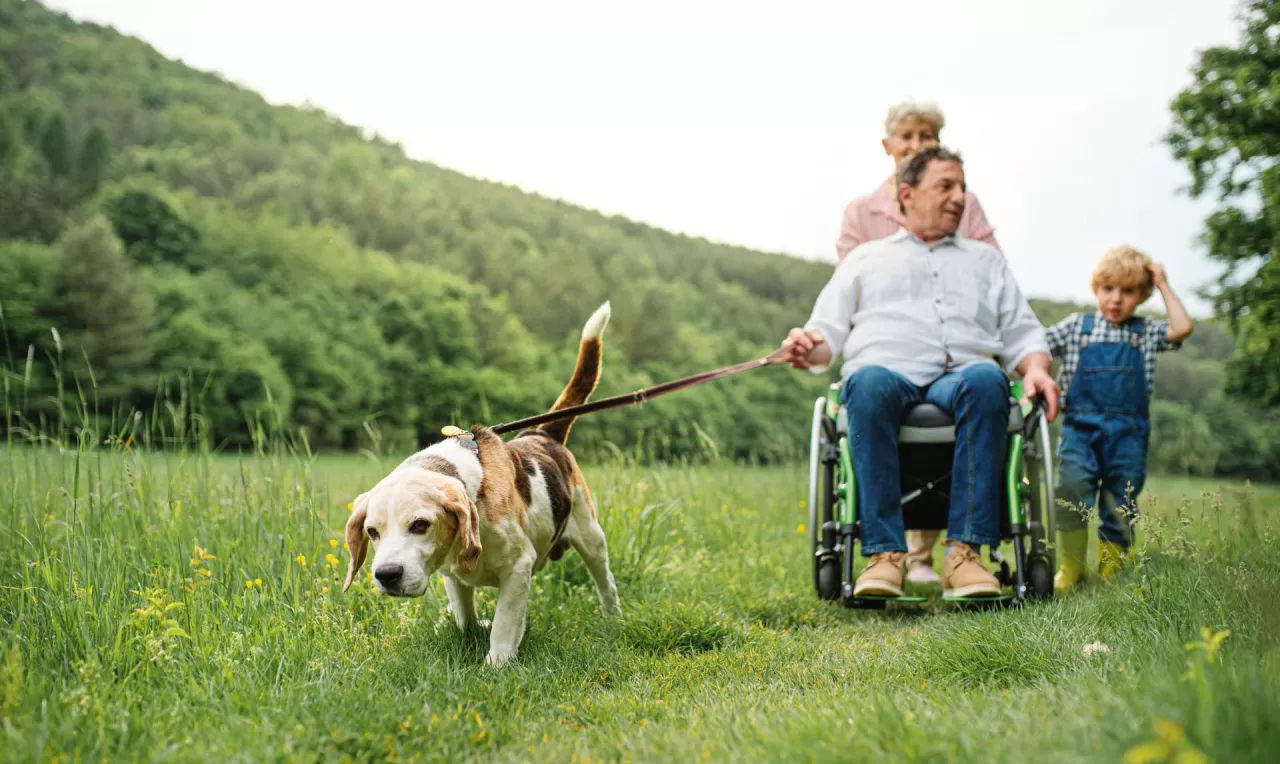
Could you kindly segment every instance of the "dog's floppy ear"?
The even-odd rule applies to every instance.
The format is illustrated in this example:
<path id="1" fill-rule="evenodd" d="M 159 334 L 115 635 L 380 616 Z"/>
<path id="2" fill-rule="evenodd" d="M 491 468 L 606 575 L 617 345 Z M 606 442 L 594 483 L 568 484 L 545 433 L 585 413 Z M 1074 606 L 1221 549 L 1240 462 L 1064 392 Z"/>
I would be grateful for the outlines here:
<path id="1" fill-rule="evenodd" d="M 364 531 L 364 524 L 367 517 L 367 507 L 368 493 L 363 493 L 354 501 L 352 513 L 346 525 L 345 538 L 351 558 L 347 575 L 343 588 L 344 592 L 348 590 L 365 559 L 368 539 Z"/>
<path id="2" fill-rule="evenodd" d="M 458 527 L 458 537 L 462 545 L 457 560 L 458 568 L 466 574 L 475 570 L 479 554 L 482 550 L 479 531 L 479 517 L 476 505 L 465 492 L 450 489 L 447 494 L 449 498 L 443 507 L 454 516 Z"/>

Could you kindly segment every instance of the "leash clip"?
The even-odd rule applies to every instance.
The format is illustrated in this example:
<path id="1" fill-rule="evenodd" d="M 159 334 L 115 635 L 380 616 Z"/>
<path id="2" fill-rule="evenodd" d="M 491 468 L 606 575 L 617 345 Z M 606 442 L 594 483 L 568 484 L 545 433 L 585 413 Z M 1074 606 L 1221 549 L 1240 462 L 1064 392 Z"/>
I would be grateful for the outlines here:
<path id="1" fill-rule="evenodd" d="M 478 456 L 479 451 L 477 442 L 476 444 L 473 434 L 453 425 L 449 425 L 442 428 L 441 432 L 445 437 L 456 439 L 460 445 L 469 450 Z"/>

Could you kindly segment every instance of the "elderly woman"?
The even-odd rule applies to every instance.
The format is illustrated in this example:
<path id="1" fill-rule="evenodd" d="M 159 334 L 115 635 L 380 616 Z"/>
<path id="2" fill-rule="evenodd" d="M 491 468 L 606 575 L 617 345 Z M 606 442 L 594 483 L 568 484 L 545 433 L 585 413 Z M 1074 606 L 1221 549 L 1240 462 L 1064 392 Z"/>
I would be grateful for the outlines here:
<path id="1" fill-rule="evenodd" d="M 846 207 L 841 232 L 836 244 L 837 256 L 841 260 L 856 247 L 868 241 L 886 237 L 898 232 L 903 220 L 897 197 L 896 169 L 872 194 L 853 201 Z M 941 111 L 934 103 L 906 101 L 890 108 L 885 123 L 885 137 L 881 140 L 884 152 L 894 160 L 895 169 L 925 147 L 938 145 L 941 130 L 946 122 Z M 993 231 L 975 195 L 967 191 L 965 208 L 958 232 L 961 237 L 982 241 L 999 250 Z"/>
<path id="2" fill-rule="evenodd" d="M 901 227 L 904 219 L 898 200 L 897 168 L 902 166 L 914 155 L 925 148 L 938 145 L 941 131 L 945 123 L 944 116 L 938 106 L 929 102 L 905 101 L 890 107 L 885 122 L 885 136 L 882 140 L 883 151 L 894 160 L 895 171 L 871 194 L 851 202 L 845 209 L 841 232 L 836 244 L 837 256 L 840 261 L 861 244 L 892 235 Z M 906 559 L 908 580 L 918 583 L 936 583 L 942 580 L 933 568 L 933 548 L 942 532 L 937 530 L 907 532 L 908 553 Z M 957 233 L 961 237 L 985 242 L 1000 251 L 992 229 L 974 193 L 966 191 L 966 202 Z"/>

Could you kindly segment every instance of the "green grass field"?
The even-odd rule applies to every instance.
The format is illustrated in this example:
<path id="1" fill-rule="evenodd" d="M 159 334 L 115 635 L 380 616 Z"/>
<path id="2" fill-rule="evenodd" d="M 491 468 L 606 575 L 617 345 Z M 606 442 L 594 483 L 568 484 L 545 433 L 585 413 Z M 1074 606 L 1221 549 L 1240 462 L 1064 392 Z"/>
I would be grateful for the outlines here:
<path id="1" fill-rule="evenodd" d="M 1156 478 L 1147 490 L 1142 557 L 1127 577 L 1016 611 L 972 613 L 941 606 L 859 613 L 816 602 L 807 551 L 804 467 L 590 468 L 625 612 L 621 621 L 603 621 L 586 568 L 573 554 L 536 577 L 527 634 L 518 660 L 500 672 L 483 667 L 487 635 L 457 633 L 438 580 L 423 599 L 405 602 L 377 597 L 367 579 L 341 593 L 347 558 L 340 539 L 349 501 L 398 459 L 186 456 L 10 447 L 0 452 L 0 760 L 41 760 L 572 760 L 1275 761 L 1280 745 L 1280 559 L 1277 489 Z M 480 596 L 482 618 L 492 612 L 493 594 Z"/>

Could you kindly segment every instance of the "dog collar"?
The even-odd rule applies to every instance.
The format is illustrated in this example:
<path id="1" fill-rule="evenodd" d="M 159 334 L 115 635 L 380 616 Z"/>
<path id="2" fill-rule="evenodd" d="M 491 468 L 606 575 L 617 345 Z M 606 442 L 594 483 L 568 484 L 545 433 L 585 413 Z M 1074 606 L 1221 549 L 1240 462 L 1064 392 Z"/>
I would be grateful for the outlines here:
<path id="1" fill-rule="evenodd" d="M 449 438 L 453 438 L 457 440 L 461 446 L 478 456 L 479 452 L 478 444 L 475 442 L 473 434 L 455 426 L 449 425 L 441 429 L 442 434 Z"/>

